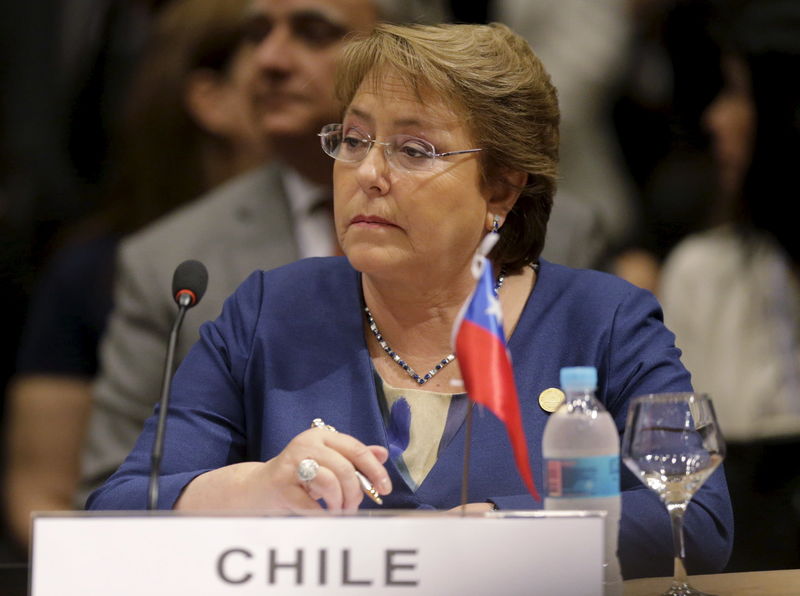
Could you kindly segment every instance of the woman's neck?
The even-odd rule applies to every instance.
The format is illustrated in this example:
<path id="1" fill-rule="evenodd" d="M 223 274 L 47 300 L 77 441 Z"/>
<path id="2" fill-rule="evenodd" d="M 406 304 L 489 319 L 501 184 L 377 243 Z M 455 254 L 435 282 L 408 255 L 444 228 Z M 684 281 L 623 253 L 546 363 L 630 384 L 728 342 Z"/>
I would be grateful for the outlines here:
<path id="1" fill-rule="evenodd" d="M 461 378 L 456 362 L 450 362 L 423 385 L 419 385 L 412 372 L 422 378 L 452 353 L 451 338 L 453 322 L 471 288 L 461 283 L 455 283 L 449 287 L 439 284 L 435 287 L 406 282 L 398 283 L 374 279 L 364 274 L 362 281 L 365 302 L 372 318 L 371 327 L 365 326 L 365 339 L 376 371 L 387 382 L 396 387 L 417 388 L 446 393 L 461 392 L 460 388 L 453 388 L 450 381 Z M 411 367 L 411 371 L 405 370 L 386 353 L 389 349 L 406 365 Z M 380 339 L 386 342 L 386 347 L 380 345 Z"/>
<path id="2" fill-rule="evenodd" d="M 452 352 L 451 338 L 455 319 L 474 287 L 476 281 L 467 270 L 464 275 L 450 277 L 446 283 L 428 284 L 382 280 L 364 274 L 362 281 L 365 302 L 383 338 L 393 350 L 421 376 Z M 525 268 L 521 274 L 508 276 L 500 293 L 500 300 L 504 313 L 504 326 L 508 338 L 517 323 L 533 286 L 536 274 L 529 268 Z M 371 330 L 365 327 L 365 337 L 376 368 L 383 378 L 395 386 L 414 387 L 417 383 L 384 352 Z M 461 378 L 457 360 L 442 369 L 424 388 L 434 391 L 453 392 L 450 380 Z"/>
<path id="3" fill-rule="evenodd" d="M 448 350 L 451 329 L 456 316 L 476 283 L 467 270 L 459 275 L 440 276 L 433 280 L 421 275 L 403 279 L 392 279 L 378 278 L 365 274 L 362 279 L 362 286 L 365 302 L 386 338 L 396 337 L 396 350 L 425 350 L 426 345 L 438 352 L 443 348 Z"/>

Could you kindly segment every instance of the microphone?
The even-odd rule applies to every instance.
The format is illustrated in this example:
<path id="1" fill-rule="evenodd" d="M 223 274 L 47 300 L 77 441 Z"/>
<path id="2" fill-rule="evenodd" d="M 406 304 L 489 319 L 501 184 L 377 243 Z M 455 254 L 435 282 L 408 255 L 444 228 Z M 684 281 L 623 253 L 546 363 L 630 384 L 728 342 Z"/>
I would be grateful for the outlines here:
<path id="1" fill-rule="evenodd" d="M 200 301 L 204 294 L 207 286 L 208 278 L 208 274 L 205 266 L 200 262 L 196 260 L 188 260 L 181 263 L 176 269 L 173 276 L 172 285 L 172 294 L 177 304 L 189 308 L 193 307 Z"/>
<path id="2" fill-rule="evenodd" d="M 148 495 L 148 510 L 154 510 L 157 504 L 159 489 L 158 481 L 162 456 L 167 414 L 178 334 L 187 310 L 199 303 L 205 292 L 208 280 L 207 268 L 200 262 L 196 260 L 187 260 L 178 265 L 173 275 L 172 288 L 172 295 L 178 307 L 178 312 L 169 335 L 161 392 L 159 417 L 151 457 L 151 465 Z"/>

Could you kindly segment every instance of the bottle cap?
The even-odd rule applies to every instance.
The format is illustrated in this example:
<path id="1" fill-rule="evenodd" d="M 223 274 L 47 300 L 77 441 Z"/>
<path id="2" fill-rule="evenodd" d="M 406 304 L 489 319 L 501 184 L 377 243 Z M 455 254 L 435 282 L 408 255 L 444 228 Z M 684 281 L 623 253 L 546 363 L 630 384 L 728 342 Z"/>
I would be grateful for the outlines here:
<path id="1" fill-rule="evenodd" d="M 597 372 L 596 367 L 588 366 L 582 367 L 565 367 L 560 369 L 560 383 L 563 390 L 596 390 L 597 386 Z"/>

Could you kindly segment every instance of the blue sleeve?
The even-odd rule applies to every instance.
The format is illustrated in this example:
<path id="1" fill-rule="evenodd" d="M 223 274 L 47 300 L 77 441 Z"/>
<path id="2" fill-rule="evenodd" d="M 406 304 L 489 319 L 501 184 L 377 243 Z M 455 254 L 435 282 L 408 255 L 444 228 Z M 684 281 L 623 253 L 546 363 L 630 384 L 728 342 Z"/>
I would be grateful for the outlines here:
<path id="1" fill-rule="evenodd" d="M 663 324 L 663 314 L 655 298 L 648 292 L 633 290 L 620 306 L 615 318 L 605 374 L 607 405 L 614 418 L 620 433 L 624 432 L 629 401 L 638 396 L 653 393 L 692 390 L 690 376 L 680 361 L 680 351 L 675 345 L 674 336 Z M 621 468 L 622 516 L 620 524 L 619 555 L 625 578 L 671 575 L 673 567 L 673 547 L 670 521 L 665 507 L 656 494 L 645 486 L 623 464 Z M 721 469 L 712 475 L 694 496 L 687 509 L 684 522 L 687 568 L 690 573 L 708 573 L 721 572 L 726 564 L 732 548 L 733 516 L 724 473 Z"/>
<path id="2" fill-rule="evenodd" d="M 691 391 L 690 375 L 680 361 L 680 351 L 675 347 L 674 336 L 664 325 L 660 306 L 651 294 L 632 287 L 615 311 L 606 345 L 600 347 L 594 359 L 599 372 L 600 385 L 597 396 L 612 414 L 621 437 L 625 427 L 628 404 L 631 398 L 650 393 Z M 673 551 L 670 520 L 665 507 L 654 492 L 645 487 L 623 464 L 621 470 L 622 513 L 618 546 L 623 577 L 628 578 L 672 575 Z M 690 573 L 710 573 L 722 571 L 731 552 L 733 520 L 729 496 L 723 472 L 721 468 L 710 477 L 689 504 L 684 522 L 688 569 Z M 501 509 L 538 509 L 542 506 L 527 494 L 489 497 Z"/>
<path id="3" fill-rule="evenodd" d="M 262 292 L 261 273 L 255 273 L 227 300 L 219 319 L 202 325 L 199 341 L 194 345 L 181 364 L 174 377 L 161 467 L 158 509 L 171 509 L 187 484 L 202 473 L 246 460 L 245 407 L 243 401 L 243 380 L 250 358 L 254 333 L 260 313 Z M 131 453 L 116 472 L 87 500 L 87 510 L 137 510 L 146 508 L 150 469 L 150 460 L 159 410 L 157 406 L 154 414 L 149 418 Z"/>

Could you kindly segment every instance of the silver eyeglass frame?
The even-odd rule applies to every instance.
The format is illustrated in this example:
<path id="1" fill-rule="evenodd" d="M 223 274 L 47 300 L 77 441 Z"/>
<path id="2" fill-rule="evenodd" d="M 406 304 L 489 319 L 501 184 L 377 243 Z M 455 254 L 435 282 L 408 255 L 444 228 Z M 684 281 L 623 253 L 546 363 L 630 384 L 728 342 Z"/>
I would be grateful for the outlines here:
<path id="1" fill-rule="evenodd" d="M 481 148 L 477 148 L 447 152 L 437 153 L 433 144 L 423 139 L 409 135 L 392 135 L 391 139 L 396 136 L 406 136 L 430 147 L 431 151 L 427 155 L 429 166 L 415 169 L 407 167 L 397 163 L 393 157 L 396 152 L 390 149 L 396 145 L 394 143 L 385 141 L 378 141 L 367 134 L 367 138 L 359 140 L 368 147 L 363 156 L 359 159 L 345 159 L 326 150 L 325 141 L 328 137 L 334 134 L 343 134 L 341 123 L 332 123 L 324 126 L 317 135 L 320 139 L 321 146 L 325 154 L 338 161 L 345 163 L 358 163 L 365 159 L 375 144 L 380 145 L 384 147 L 384 154 L 388 162 L 394 165 L 410 171 L 428 171 L 433 169 L 436 159 L 454 155 L 474 153 L 484 150 Z"/>

